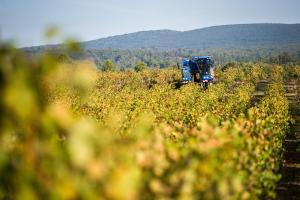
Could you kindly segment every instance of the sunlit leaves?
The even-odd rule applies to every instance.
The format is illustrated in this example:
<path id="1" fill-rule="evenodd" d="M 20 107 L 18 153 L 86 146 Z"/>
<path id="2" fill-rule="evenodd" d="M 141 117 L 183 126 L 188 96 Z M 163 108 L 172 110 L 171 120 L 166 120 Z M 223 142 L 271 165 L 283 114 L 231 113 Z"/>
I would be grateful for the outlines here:
<path id="1" fill-rule="evenodd" d="M 218 82 L 212 85 L 205 91 L 196 84 L 189 84 L 179 87 L 180 72 L 174 69 L 158 70 L 143 70 L 139 72 L 113 72 L 109 69 L 104 72 L 96 71 L 94 64 L 88 61 L 80 62 L 61 62 L 53 55 L 47 54 L 30 61 L 17 54 L 15 50 L 3 47 L 0 51 L 1 98 L 0 103 L 1 112 L 0 119 L 0 198 L 49 199 L 258 199 L 261 195 L 273 197 L 275 185 L 279 177 L 276 173 L 281 163 L 282 143 L 289 122 L 288 103 L 284 96 L 282 74 L 284 70 L 280 67 L 266 68 L 259 65 L 237 66 L 216 73 Z M 270 84 L 264 97 L 256 106 L 249 107 L 256 81 L 267 77 L 267 73 L 271 79 Z"/>

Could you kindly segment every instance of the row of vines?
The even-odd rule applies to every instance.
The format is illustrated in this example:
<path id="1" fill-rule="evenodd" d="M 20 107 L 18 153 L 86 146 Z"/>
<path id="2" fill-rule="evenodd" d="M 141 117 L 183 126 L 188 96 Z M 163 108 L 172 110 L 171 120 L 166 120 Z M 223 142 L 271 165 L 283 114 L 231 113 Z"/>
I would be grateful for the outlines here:
<path id="1" fill-rule="evenodd" d="M 180 72 L 174 69 L 158 70 L 148 70 L 141 72 L 97 72 L 90 62 L 61 63 L 53 56 L 45 54 L 33 59 L 28 59 L 22 52 L 3 45 L 0 50 L 0 181 L 0 199 L 257 199 L 261 197 L 275 197 L 275 187 L 280 177 L 278 173 L 282 159 L 282 145 L 289 123 L 288 103 L 284 95 L 283 84 L 283 68 L 278 66 L 267 66 L 252 64 L 229 68 L 224 71 L 218 70 L 216 74 L 218 81 L 205 91 L 195 84 L 179 85 Z M 268 79 L 270 83 L 265 95 L 256 105 L 251 103 L 257 80 Z"/>

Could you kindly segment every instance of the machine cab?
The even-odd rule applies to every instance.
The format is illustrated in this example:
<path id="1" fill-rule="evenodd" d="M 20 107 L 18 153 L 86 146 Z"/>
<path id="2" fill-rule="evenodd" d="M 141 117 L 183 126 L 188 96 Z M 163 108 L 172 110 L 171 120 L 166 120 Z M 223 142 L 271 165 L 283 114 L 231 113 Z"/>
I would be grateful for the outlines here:
<path id="1" fill-rule="evenodd" d="M 213 65 L 214 65 L 213 61 L 210 56 L 203 56 L 199 57 L 193 57 L 192 60 L 192 64 L 193 62 L 196 69 L 194 71 L 196 75 L 198 72 L 201 77 L 201 81 L 204 82 L 209 82 L 213 80 L 213 72 L 214 70 Z"/>

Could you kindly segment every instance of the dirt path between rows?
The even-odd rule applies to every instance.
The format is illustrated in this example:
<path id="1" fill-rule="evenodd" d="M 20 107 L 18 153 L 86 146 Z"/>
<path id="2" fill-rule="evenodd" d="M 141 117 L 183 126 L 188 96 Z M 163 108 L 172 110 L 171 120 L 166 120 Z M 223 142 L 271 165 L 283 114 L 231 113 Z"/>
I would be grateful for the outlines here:
<path id="1" fill-rule="evenodd" d="M 282 178 L 279 183 L 277 189 L 277 200 L 300 200 L 300 107 L 299 96 L 298 91 L 299 92 L 298 84 L 296 80 L 293 80 L 286 82 L 285 87 L 286 92 L 286 96 L 288 99 L 290 112 L 295 123 L 291 125 L 291 129 L 290 134 L 286 137 L 285 142 L 284 162 L 281 173 L 282 173 Z"/>

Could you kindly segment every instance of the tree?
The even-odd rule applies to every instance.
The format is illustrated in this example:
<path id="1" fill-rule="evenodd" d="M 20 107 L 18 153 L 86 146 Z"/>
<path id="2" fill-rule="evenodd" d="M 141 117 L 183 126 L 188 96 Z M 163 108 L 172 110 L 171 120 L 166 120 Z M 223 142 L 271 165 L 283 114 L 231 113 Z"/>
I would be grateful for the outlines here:
<path id="1" fill-rule="evenodd" d="M 101 70 L 106 71 L 116 71 L 116 65 L 112 62 L 113 61 L 109 59 L 107 60 L 106 60 L 103 66 L 103 69 Z"/>
<path id="2" fill-rule="evenodd" d="M 95 60 L 95 64 L 97 68 L 98 69 L 103 69 L 103 62 L 102 62 L 98 59 Z"/>
<path id="3" fill-rule="evenodd" d="M 124 66 L 121 66 L 120 69 L 121 72 L 125 72 L 126 71 Z"/>
<path id="4" fill-rule="evenodd" d="M 145 70 L 147 67 L 147 65 L 143 62 L 141 61 L 137 63 L 134 68 L 135 71 L 138 72 Z"/>

